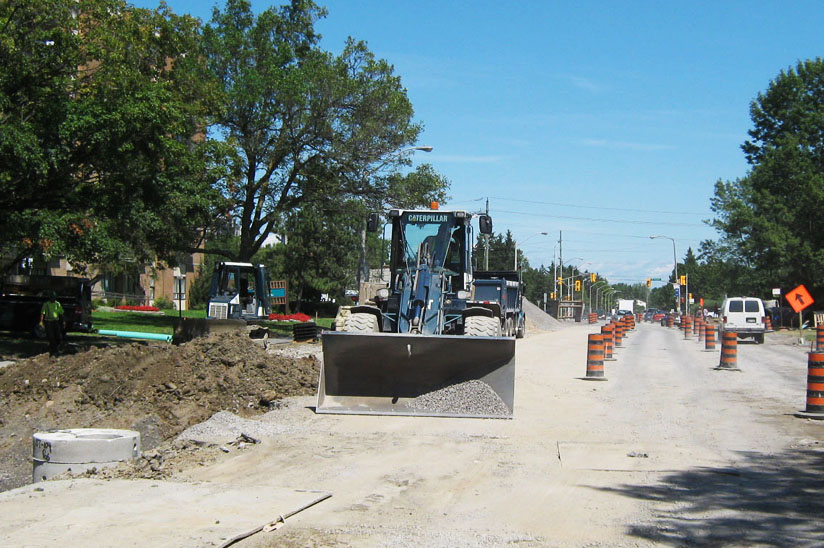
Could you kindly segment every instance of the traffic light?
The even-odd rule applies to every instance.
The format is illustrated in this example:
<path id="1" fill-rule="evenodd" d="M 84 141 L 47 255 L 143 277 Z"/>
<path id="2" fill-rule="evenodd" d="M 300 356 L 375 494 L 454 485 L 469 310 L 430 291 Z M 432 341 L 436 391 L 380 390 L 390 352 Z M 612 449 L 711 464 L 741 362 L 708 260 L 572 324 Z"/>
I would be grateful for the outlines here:
<path id="1" fill-rule="evenodd" d="M 581 284 L 582 286 L 581 280 L 575 280 L 575 285 L 574 290 L 577 291 L 581 291 Z"/>
<path id="2" fill-rule="evenodd" d="M 551 292 L 550 294 L 550 298 L 554 300 L 556 298 L 556 294 L 555 292 Z"/>
<path id="3" fill-rule="evenodd" d="M 563 279 L 562 277 L 558 277 L 557 280 L 558 286 L 563 285 Z"/>
<path id="4" fill-rule="evenodd" d="M 597 279 L 597 274 L 595 273 L 591 273 L 590 275 L 590 279 L 592 283 L 595 283 Z"/>
<path id="5" fill-rule="evenodd" d="M 686 279 L 687 279 L 686 275 L 681 275 L 680 278 L 680 284 L 682 285 L 686 285 L 687 283 Z"/>
<path id="6" fill-rule="evenodd" d="M 646 285 L 647 287 L 651 287 L 651 278 L 647 278 L 646 281 Z"/>

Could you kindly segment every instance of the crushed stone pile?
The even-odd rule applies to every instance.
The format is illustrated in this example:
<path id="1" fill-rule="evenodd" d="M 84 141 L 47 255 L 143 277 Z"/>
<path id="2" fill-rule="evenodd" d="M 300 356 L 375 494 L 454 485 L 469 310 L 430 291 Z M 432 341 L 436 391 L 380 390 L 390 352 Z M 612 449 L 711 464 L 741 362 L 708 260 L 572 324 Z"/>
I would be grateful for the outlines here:
<path id="1" fill-rule="evenodd" d="M 477 380 L 470 380 L 421 395 L 409 402 L 409 407 L 420 411 L 461 414 L 499 416 L 507 416 L 511 414 L 509 408 L 492 388 L 484 382 Z"/>
<path id="2" fill-rule="evenodd" d="M 242 416 L 252 416 L 268 411 L 283 398 L 315 393 L 321 363 L 315 355 L 291 356 L 286 353 L 272 353 L 240 332 L 218 334 L 177 346 L 136 343 L 117 347 L 95 348 L 81 353 L 53 358 L 43 354 L 0 369 L 0 492 L 31 482 L 31 434 L 40 431 L 68 428 L 124 428 L 140 431 L 143 450 L 152 449 L 219 411 L 230 411 Z"/>
<path id="3" fill-rule="evenodd" d="M 523 308 L 526 319 L 526 331 L 528 336 L 530 332 L 539 331 L 555 331 L 569 326 L 566 323 L 557 319 L 546 313 L 540 307 L 523 298 Z"/>

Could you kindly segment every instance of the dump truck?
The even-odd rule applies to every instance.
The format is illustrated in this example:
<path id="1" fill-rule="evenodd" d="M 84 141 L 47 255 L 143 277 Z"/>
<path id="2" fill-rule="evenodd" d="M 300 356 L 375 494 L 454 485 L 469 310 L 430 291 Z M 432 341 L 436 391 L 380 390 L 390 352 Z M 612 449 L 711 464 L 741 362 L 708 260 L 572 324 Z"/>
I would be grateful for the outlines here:
<path id="1" fill-rule="evenodd" d="M 253 326 L 255 321 L 267 320 L 271 311 L 270 296 L 270 282 L 265 266 L 242 262 L 219 262 L 215 267 L 211 282 L 206 319 L 184 318 L 177 319 L 174 328 L 173 343 L 180 344 L 211 333 L 247 329 L 253 338 L 265 338 L 268 334 L 268 329 Z"/>
<path id="2" fill-rule="evenodd" d="M 8 275 L 0 278 L 0 329 L 15 331 L 26 331 L 40 338 L 45 337 L 45 332 L 39 328 L 42 305 L 48 300 L 51 293 L 55 292 L 64 310 L 64 332 L 71 331 L 88 332 L 92 331 L 91 279 L 67 276 L 25 275 Z"/>
<path id="3" fill-rule="evenodd" d="M 519 273 L 515 271 L 475 271 L 474 276 L 472 300 L 467 302 L 468 306 L 488 308 L 493 312 L 494 317 L 498 318 L 501 324 L 502 333 L 507 336 L 514 336 L 518 338 L 523 338 L 525 334 L 525 317 L 522 306 L 522 283 Z"/>
<path id="4" fill-rule="evenodd" d="M 324 332 L 322 339 L 324 360 L 321 371 L 316 409 L 317 413 L 372 414 L 505 418 L 511 417 L 514 401 L 515 338 L 506 336 L 500 317 L 489 307 L 472 300 L 473 282 L 472 254 L 474 241 L 472 219 L 477 216 L 480 233 L 492 233 L 491 217 L 458 210 L 446 212 L 433 203 L 429 210 L 394 209 L 385 214 L 391 227 L 389 286 L 378 291 L 372 304 L 352 306 L 339 331 Z M 371 214 L 366 225 L 375 232 L 381 224 L 379 214 Z"/>

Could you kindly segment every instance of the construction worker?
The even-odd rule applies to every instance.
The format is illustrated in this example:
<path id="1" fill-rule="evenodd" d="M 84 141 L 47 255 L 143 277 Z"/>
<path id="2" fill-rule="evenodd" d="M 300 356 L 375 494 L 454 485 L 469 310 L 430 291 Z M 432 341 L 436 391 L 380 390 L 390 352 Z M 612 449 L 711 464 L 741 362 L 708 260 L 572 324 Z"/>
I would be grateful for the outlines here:
<path id="1" fill-rule="evenodd" d="M 56 356 L 62 339 L 62 327 L 64 312 L 61 304 L 57 299 L 57 293 L 52 290 L 49 300 L 43 304 L 41 309 L 40 324 L 44 325 L 49 344 L 50 355 Z"/>

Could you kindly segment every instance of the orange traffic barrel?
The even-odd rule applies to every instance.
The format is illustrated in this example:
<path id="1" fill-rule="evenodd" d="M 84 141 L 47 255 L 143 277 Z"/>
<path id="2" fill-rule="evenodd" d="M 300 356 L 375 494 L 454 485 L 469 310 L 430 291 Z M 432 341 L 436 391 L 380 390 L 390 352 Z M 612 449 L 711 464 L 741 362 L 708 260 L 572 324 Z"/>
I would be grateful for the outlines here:
<path id="1" fill-rule="evenodd" d="M 616 359 L 613 357 L 614 337 L 614 325 L 608 324 L 601 327 L 601 333 L 604 339 L 604 361 L 613 361 Z"/>
<path id="2" fill-rule="evenodd" d="M 672 314 L 668 314 L 667 317 L 667 327 L 669 328 L 673 328 L 674 326 L 674 315 Z"/>
<path id="3" fill-rule="evenodd" d="M 804 412 L 796 413 L 796 416 L 807 418 L 824 419 L 824 351 L 813 351 L 808 353 L 807 389 L 806 396 L 806 407 Z"/>
<path id="4" fill-rule="evenodd" d="M 691 338 L 692 334 L 692 316 L 688 315 L 682 316 L 682 318 L 685 339 Z"/>
<path id="5" fill-rule="evenodd" d="M 614 340 L 614 347 L 617 348 L 622 346 L 622 342 L 624 335 L 624 324 L 621 322 L 614 322 L 614 330 L 613 334 Z"/>
<path id="6" fill-rule="evenodd" d="M 741 371 L 737 366 L 737 333 L 728 331 L 722 331 L 722 341 L 721 354 L 719 366 L 714 369 L 718 370 L 722 370 Z"/>
<path id="7" fill-rule="evenodd" d="M 764 320 L 766 333 L 767 332 L 774 332 L 774 329 L 772 325 L 771 317 L 769 316 L 765 316 Z"/>
<path id="8" fill-rule="evenodd" d="M 634 329 L 634 316 L 629 314 L 624 316 L 623 320 L 625 325 L 625 333 L 626 333 Z"/>
<path id="9" fill-rule="evenodd" d="M 590 324 L 598 323 L 597 322 L 597 313 L 589 313 L 588 318 Z"/>
<path id="10" fill-rule="evenodd" d="M 637 313 L 635 316 L 635 322 L 640 324 L 643 320 L 643 316 L 641 313 Z"/>
<path id="11" fill-rule="evenodd" d="M 816 348 L 815 346 L 816 351 L 824 352 L 824 325 L 820 325 L 816 327 Z"/>
<path id="12" fill-rule="evenodd" d="M 699 343 L 703 342 L 705 335 L 705 323 L 703 319 L 699 317 L 696 317 L 695 322 L 695 331 L 697 335 L 697 339 Z"/>
<path id="13" fill-rule="evenodd" d="M 715 351 L 716 347 L 716 335 L 717 331 L 715 325 L 706 324 L 704 329 L 705 335 L 705 351 Z"/>
<path id="14" fill-rule="evenodd" d="M 606 380 L 604 373 L 604 350 L 603 335 L 599 333 L 597 334 L 588 334 L 587 362 L 586 375 L 585 380 Z"/>

